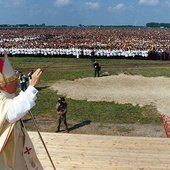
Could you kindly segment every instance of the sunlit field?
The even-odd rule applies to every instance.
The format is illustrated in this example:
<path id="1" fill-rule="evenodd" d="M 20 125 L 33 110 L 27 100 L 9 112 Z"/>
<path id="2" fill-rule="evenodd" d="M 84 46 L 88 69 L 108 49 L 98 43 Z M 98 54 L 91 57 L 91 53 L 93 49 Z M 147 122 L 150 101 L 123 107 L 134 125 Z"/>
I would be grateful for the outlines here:
<path id="1" fill-rule="evenodd" d="M 41 80 L 38 86 L 39 93 L 38 94 L 37 105 L 32 110 L 34 116 L 44 118 L 56 118 L 55 106 L 57 102 L 58 96 L 57 91 L 52 91 L 49 87 L 57 81 L 62 80 L 71 80 L 88 77 L 93 77 L 93 72 L 92 61 L 89 59 L 60 58 L 28 58 L 26 57 L 22 58 L 12 57 L 10 59 L 15 69 L 22 72 L 27 75 L 30 70 L 33 69 L 40 68 L 44 70 L 42 75 Z M 93 122 L 106 123 L 133 123 L 137 122 L 143 124 L 161 124 L 161 119 L 155 107 L 151 105 L 142 107 L 138 106 L 139 105 L 134 106 L 130 104 L 120 104 L 112 102 L 90 102 L 83 100 L 74 100 L 70 98 L 66 98 L 69 106 L 68 109 L 68 120 L 81 121 L 85 120 L 89 120 Z M 120 73 L 135 75 L 142 75 L 148 77 L 163 76 L 170 77 L 170 61 L 162 61 L 140 60 L 98 59 L 97 61 L 99 62 L 102 68 L 101 73 L 107 72 L 111 75 L 117 75 Z M 91 114 L 90 110 L 93 110 L 93 114 Z"/>

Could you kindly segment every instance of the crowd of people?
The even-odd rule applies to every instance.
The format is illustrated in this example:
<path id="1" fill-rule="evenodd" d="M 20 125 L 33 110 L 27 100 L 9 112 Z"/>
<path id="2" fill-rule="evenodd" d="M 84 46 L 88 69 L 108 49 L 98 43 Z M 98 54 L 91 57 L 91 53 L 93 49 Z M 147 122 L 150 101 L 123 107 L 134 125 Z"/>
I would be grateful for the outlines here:
<path id="1" fill-rule="evenodd" d="M 19 55 L 50 56 L 64 56 L 69 57 L 71 56 L 79 58 L 80 57 L 91 57 L 93 52 L 96 57 L 116 57 L 120 58 L 124 57 L 131 58 L 139 57 L 147 59 L 154 59 L 165 60 L 169 59 L 170 51 L 170 29 L 160 28 L 155 29 L 151 28 L 120 28 L 98 27 L 62 27 L 58 28 L 32 28 L 26 29 L 21 28 L 15 29 L 0 29 L 0 53 L 2 53 L 5 49 L 9 55 Z"/>

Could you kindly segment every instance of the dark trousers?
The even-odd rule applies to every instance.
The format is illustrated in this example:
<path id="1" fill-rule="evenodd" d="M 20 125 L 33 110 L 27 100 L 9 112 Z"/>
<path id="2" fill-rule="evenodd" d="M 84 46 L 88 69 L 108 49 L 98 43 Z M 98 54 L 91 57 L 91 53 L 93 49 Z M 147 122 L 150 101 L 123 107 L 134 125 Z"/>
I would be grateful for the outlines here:
<path id="1" fill-rule="evenodd" d="M 24 83 L 20 83 L 20 90 L 25 91 L 27 89 L 27 85 L 26 82 Z"/>
<path id="2" fill-rule="evenodd" d="M 58 122 L 57 131 L 60 131 L 60 127 L 62 120 L 65 126 L 67 131 L 68 131 L 68 127 L 66 119 L 66 114 L 62 115 L 59 115 L 58 118 Z"/>
<path id="3" fill-rule="evenodd" d="M 99 70 L 100 69 L 94 69 L 94 77 L 98 76 L 99 77 L 100 77 Z"/>

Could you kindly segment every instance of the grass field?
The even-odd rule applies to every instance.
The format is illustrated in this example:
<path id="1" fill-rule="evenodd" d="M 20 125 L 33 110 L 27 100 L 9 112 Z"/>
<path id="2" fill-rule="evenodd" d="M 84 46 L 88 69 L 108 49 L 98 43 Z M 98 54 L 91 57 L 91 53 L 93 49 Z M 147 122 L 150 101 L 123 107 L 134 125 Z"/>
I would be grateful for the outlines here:
<path id="1" fill-rule="evenodd" d="M 12 57 L 10 59 L 15 69 L 21 71 L 26 74 L 32 69 L 40 68 L 44 69 L 39 85 L 37 87 L 39 91 L 38 95 L 37 104 L 32 110 L 35 117 L 48 118 L 56 118 L 55 106 L 57 102 L 58 96 L 57 92 L 49 89 L 50 86 L 57 81 L 62 80 L 73 80 L 78 78 L 93 77 L 93 72 L 92 61 L 89 59 L 58 58 L 32 58 L 28 57 L 22 58 Z M 133 106 L 130 104 L 119 104 L 112 102 L 91 102 L 79 100 L 73 100 L 69 98 L 66 98 L 68 105 L 68 120 L 79 121 L 89 120 L 93 122 L 104 123 L 133 123 L 137 122 L 143 124 L 160 124 L 161 122 L 160 116 L 157 112 L 154 106 L 148 106 L 142 107 L 138 106 Z M 121 73 L 136 75 L 141 75 L 149 77 L 161 76 L 165 76 L 170 77 L 170 61 L 129 60 L 101 59 L 97 59 L 102 68 L 102 72 L 109 72 L 109 74 L 114 75 Z M 93 114 L 91 114 L 90 110 L 93 110 Z"/>

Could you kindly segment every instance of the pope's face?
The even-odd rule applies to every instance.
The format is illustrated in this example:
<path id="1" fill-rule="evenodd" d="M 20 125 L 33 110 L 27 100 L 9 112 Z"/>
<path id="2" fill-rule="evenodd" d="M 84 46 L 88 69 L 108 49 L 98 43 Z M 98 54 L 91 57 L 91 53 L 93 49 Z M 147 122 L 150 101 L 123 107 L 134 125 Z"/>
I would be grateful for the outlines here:
<path id="1" fill-rule="evenodd" d="M 18 80 L 16 79 L 11 82 L 0 85 L 0 89 L 7 92 L 11 94 L 16 92 L 18 87 Z"/>

